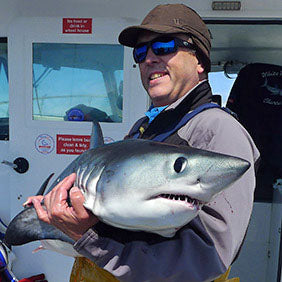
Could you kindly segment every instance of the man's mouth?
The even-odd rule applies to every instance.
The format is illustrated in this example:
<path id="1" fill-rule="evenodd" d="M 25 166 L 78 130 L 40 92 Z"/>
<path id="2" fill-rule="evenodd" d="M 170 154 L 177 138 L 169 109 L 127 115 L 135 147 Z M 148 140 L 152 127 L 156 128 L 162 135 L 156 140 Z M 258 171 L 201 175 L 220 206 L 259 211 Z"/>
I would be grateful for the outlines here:
<path id="1" fill-rule="evenodd" d="M 157 79 L 166 75 L 168 73 L 156 73 L 152 74 L 149 78 L 149 80 L 153 80 Z"/>

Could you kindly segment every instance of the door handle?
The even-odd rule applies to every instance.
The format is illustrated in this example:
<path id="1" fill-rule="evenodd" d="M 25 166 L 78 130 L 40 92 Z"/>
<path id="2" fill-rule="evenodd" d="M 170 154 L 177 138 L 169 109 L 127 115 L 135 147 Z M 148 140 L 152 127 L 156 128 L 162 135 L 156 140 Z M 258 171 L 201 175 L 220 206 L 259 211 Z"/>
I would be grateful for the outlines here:
<path id="1" fill-rule="evenodd" d="M 19 173 L 25 173 L 29 168 L 29 163 L 25 158 L 21 157 L 19 157 L 12 162 L 5 160 L 4 159 L 1 163 L 5 165 L 9 166 Z"/>

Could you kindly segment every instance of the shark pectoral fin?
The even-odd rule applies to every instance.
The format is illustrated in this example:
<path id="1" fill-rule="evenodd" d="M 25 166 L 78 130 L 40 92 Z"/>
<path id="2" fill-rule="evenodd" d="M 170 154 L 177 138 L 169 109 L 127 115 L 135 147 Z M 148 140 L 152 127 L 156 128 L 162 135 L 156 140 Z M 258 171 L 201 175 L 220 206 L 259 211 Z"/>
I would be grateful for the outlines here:
<path id="1" fill-rule="evenodd" d="M 79 253 L 74 250 L 73 245 L 59 240 L 51 240 L 47 239 L 49 240 L 42 240 L 41 242 L 41 246 L 38 248 L 42 249 L 54 251 L 62 254 L 68 256 L 73 257 L 77 257 L 81 256 Z"/>

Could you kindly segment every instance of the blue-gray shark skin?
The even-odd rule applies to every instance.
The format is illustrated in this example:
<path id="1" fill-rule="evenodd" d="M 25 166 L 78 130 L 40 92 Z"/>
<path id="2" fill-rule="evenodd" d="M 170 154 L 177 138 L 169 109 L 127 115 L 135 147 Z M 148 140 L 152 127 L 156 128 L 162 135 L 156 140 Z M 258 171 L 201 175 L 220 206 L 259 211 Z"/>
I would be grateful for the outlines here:
<path id="1" fill-rule="evenodd" d="M 104 223 L 123 229 L 156 233 L 165 237 L 173 237 L 177 230 L 196 217 L 201 207 L 241 177 L 250 166 L 248 162 L 239 158 L 184 146 L 171 145 L 147 140 L 136 139 L 121 141 L 104 145 L 88 150 L 78 157 L 68 166 L 51 186 L 50 190 L 62 179 L 73 172 L 77 174 L 75 185 L 81 190 L 85 198 L 84 206 L 91 211 Z M 65 254 L 70 253 L 62 251 L 65 247 L 57 245 L 58 241 L 64 242 L 72 249 L 73 240 L 56 228 L 43 222 L 38 219 L 34 207 L 29 207 L 16 216 L 9 225 L 6 233 L 5 240 L 8 245 L 21 245 L 33 241 L 51 239 L 56 241 L 52 249 Z M 53 241 L 48 241 L 50 247 Z M 75 252 L 69 255 L 76 256 Z"/>

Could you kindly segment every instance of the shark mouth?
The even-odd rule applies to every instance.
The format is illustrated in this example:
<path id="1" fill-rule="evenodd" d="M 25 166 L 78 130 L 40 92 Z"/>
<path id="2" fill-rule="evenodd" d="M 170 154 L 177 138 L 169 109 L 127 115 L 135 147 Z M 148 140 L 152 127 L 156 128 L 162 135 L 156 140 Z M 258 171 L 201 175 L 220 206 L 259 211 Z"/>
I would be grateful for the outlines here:
<path id="1" fill-rule="evenodd" d="M 185 203 L 190 204 L 197 208 L 198 211 L 205 203 L 197 199 L 194 199 L 186 195 L 182 195 L 168 194 L 161 194 L 157 197 L 162 198 L 164 198 L 170 200 L 176 201 L 180 201 Z"/>

